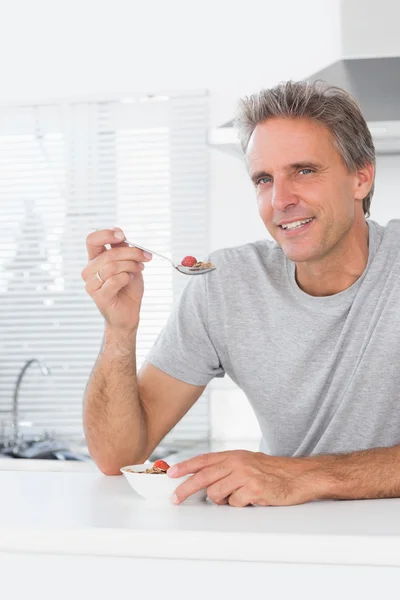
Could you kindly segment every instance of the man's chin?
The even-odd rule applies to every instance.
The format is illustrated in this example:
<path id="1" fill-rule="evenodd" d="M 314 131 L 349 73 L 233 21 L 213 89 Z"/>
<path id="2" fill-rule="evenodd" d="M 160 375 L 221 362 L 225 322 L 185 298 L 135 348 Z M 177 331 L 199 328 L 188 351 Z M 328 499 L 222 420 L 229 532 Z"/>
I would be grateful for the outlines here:
<path id="1" fill-rule="evenodd" d="M 311 262 L 317 259 L 316 253 L 304 248 L 293 248 L 286 244 L 281 244 L 282 250 L 287 258 L 291 261 L 295 263 Z"/>

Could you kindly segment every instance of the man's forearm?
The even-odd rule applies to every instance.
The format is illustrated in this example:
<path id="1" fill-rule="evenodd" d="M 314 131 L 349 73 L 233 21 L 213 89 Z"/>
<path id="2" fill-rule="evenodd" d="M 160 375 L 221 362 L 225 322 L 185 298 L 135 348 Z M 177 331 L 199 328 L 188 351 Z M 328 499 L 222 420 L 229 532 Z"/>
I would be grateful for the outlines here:
<path id="1" fill-rule="evenodd" d="M 103 346 L 92 373 L 86 390 L 84 406 L 84 427 L 90 453 L 101 470 L 107 474 L 118 474 L 121 466 L 141 461 L 148 457 L 142 456 L 147 447 L 145 415 L 138 396 L 136 370 L 136 332 L 125 334 L 106 331 Z"/>
<path id="2" fill-rule="evenodd" d="M 315 470 L 309 473 L 316 490 L 317 499 L 367 499 L 400 497 L 400 445 L 388 448 L 377 448 L 347 454 L 311 457 L 318 465 Z"/>

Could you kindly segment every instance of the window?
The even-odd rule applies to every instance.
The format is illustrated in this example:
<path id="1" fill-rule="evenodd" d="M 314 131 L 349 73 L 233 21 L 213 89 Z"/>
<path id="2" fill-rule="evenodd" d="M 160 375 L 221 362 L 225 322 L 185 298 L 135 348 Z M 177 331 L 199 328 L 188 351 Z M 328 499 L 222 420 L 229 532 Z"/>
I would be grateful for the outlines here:
<path id="1" fill-rule="evenodd" d="M 45 378 L 34 364 L 27 370 L 21 386 L 19 407 L 22 421 L 30 424 L 29 433 L 50 432 L 59 439 L 73 442 L 82 441 L 82 402 L 86 384 L 101 344 L 104 323 L 93 302 L 86 294 L 80 273 L 87 261 L 85 239 L 91 229 L 120 225 L 130 239 L 177 260 L 189 253 L 203 258 L 208 252 L 208 154 L 207 146 L 208 102 L 206 93 L 143 96 L 107 101 L 63 102 L 33 106 L 0 107 L 0 212 L 3 225 L 0 249 L 0 412 L 11 410 L 14 387 L 19 372 L 28 359 L 37 358 L 45 362 L 52 373 Z M 168 317 L 173 303 L 187 282 L 185 277 L 173 271 L 168 262 L 155 258 L 145 269 L 145 294 L 138 340 L 138 366 L 142 362 Z M 207 393 L 199 401 L 167 437 L 170 443 L 182 445 L 188 441 L 205 439 L 208 433 L 208 410 Z"/>

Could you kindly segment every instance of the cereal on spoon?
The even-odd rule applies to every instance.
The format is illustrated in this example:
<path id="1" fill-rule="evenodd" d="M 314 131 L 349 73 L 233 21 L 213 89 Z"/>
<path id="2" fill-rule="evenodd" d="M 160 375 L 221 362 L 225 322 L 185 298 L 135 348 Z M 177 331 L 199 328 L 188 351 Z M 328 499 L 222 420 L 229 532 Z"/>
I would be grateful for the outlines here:
<path id="1" fill-rule="evenodd" d="M 215 264 L 214 266 L 213 263 L 209 262 L 205 262 L 197 261 L 197 259 L 193 256 L 187 256 L 183 258 L 183 259 L 180 266 L 187 267 L 188 267 L 192 270 L 208 269 L 215 268 Z"/>

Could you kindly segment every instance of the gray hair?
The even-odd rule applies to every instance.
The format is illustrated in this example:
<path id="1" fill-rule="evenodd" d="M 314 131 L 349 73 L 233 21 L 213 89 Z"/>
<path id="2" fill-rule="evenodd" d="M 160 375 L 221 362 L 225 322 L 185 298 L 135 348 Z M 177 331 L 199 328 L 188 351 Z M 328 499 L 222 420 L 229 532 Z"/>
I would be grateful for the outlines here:
<path id="1" fill-rule="evenodd" d="M 295 81 L 282 82 L 273 88 L 263 90 L 258 93 L 241 99 L 238 104 L 235 121 L 241 148 L 246 153 L 250 138 L 256 126 L 271 118 L 278 117 L 296 118 L 301 117 L 307 118 L 320 123 L 328 127 L 333 136 L 335 146 L 341 155 L 349 172 L 353 172 L 369 163 L 375 165 L 375 150 L 372 137 L 359 105 L 353 97 L 343 89 L 329 84 L 321 79 L 315 82 Z M 374 181 L 370 191 L 363 201 L 363 210 L 366 218 L 370 217 L 370 206 L 374 190 Z"/>

